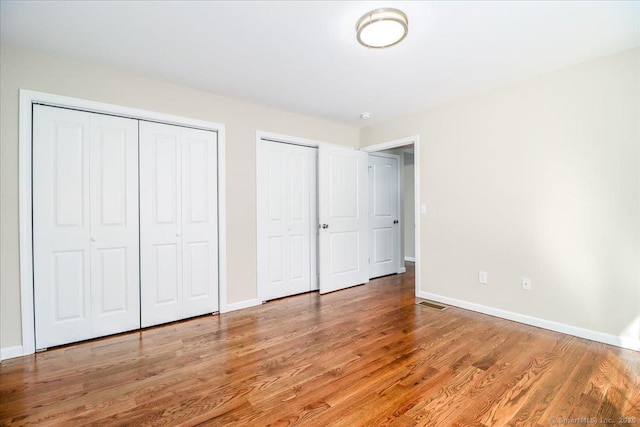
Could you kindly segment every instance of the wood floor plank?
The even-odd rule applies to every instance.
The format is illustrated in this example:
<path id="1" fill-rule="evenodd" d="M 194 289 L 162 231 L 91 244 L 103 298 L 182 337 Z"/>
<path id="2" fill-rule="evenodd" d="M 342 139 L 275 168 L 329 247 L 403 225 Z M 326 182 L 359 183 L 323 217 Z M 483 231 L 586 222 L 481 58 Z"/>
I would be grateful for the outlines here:
<path id="1" fill-rule="evenodd" d="M 240 311 L 209 316 L 54 349 L 31 356 L 3 361 L 0 365 L 0 425 L 90 426 L 176 426 L 287 426 L 291 425 L 318 426 L 549 426 L 554 419 L 590 416 L 603 418 L 640 417 L 640 356 L 633 352 L 452 307 L 442 312 L 415 305 L 413 269 L 410 264 L 407 273 L 374 280 L 368 284 L 322 296 L 315 293 L 298 295 Z"/>

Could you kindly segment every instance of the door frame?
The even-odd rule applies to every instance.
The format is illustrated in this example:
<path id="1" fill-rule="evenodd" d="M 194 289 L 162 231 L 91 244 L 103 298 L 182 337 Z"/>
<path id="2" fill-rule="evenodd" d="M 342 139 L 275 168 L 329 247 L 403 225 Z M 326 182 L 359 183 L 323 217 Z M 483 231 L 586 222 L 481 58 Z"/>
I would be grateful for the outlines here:
<path id="1" fill-rule="evenodd" d="M 318 148 L 322 146 L 330 146 L 356 150 L 358 149 L 354 147 L 347 146 L 309 139 L 287 135 L 258 130 L 256 133 L 256 170 L 257 173 L 258 151 L 258 144 L 262 141 L 267 141 L 314 148 Z M 260 205 L 259 199 L 260 195 L 256 192 L 256 260 L 257 264 L 256 277 L 256 285 L 258 298 L 261 302 L 265 302 L 263 298 L 264 293 L 260 285 L 262 283 L 261 276 L 266 273 L 264 263 L 266 258 L 260 248 L 260 239 L 263 235 Z M 316 245 L 312 249 L 311 259 L 315 264 L 315 268 L 312 264 L 311 271 L 312 276 L 312 281 L 316 281 L 317 288 L 319 289 L 319 254 L 318 250 L 319 236 L 317 235 L 318 219 L 318 203 L 316 199 L 316 218 L 311 221 L 315 224 L 314 228 L 316 232 Z M 256 172 L 256 183 L 259 178 Z M 316 177 L 318 173 L 317 165 L 316 167 Z M 316 189 L 316 197 L 318 195 Z M 316 178 L 316 184 L 318 183 Z"/>
<path id="2" fill-rule="evenodd" d="M 33 104 L 41 104 L 58 107 L 175 125 L 218 132 L 218 162 L 217 166 L 218 180 L 218 238 L 219 288 L 220 314 L 227 311 L 226 233 L 225 158 L 225 128 L 223 124 L 99 102 L 22 89 L 20 88 L 19 118 L 19 233 L 21 312 L 22 346 L 21 355 L 33 354 L 35 350 L 35 338 L 33 274 L 32 161 L 32 140 Z"/>
<path id="3" fill-rule="evenodd" d="M 397 161 L 397 172 L 396 177 L 397 181 L 396 192 L 396 211 L 398 222 L 403 225 L 396 227 L 396 234 L 395 238 L 396 244 L 396 251 L 397 261 L 395 271 L 396 274 L 400 274 L 406 272 L 404 265 L 404 260 L 402 259 L 403 251 L 401 246 L 402 244 L 402 232 L 404 228 L 403 214 L 404 210 L 401 203 L 402 187 L 401 170 L 402 166 L 399 155 L 386 152 L 373 151 L 368 153 L 369 156 L 375 156 L 394 159 Z M 374 252 L 373 249 L 373 240 L 369 238 L 369 256 L 371 257 Z M 372 198 L 371 188 L 369 188 L 369 208 Z M 371 220 L 369 222 L 369 232 L 371 229 Z M 371 210 L 369 212 L 369 219 L 371 219 Z M 370 170 L 367 172 L 371 173 Z M 370 268 L 371 263 L 369 265 Z"/>
<path id="4" fill-rule="evenodd" d="M 420 276 L 421 252 L 420 248 L 421 244 L 420 235 L 421 214 L 420 197 L 420 178 L 421 174 L 420 167 L 420 135 L 411 136 L 359 148 L 363 151 L 370 153 L 401 147 L 409 145 L 413 145 L 414 149 L 414 214 L 415 229 L 414 231 L 415 247 L 415 295 L 418 296 L 420 288 Z"/>

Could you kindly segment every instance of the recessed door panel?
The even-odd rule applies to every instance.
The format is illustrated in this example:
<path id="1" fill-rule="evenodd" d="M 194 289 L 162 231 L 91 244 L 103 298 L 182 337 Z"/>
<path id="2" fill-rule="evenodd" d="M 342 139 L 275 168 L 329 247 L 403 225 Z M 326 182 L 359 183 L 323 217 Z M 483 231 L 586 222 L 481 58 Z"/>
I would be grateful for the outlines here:
<path id="1" fill-rule="evenodd" d="M 99 182 L 100 222 L 102 226 L 126 226 L 127 192 L 127 181 L 134 178 L 127 176 L 126 133 L 120 129 L 100 128 L 98 136 L 97 147 L 99 159 L 96 166 L 98 167 L 97 178 Z"/>
<path id="2" fill-rule="evenodd" d="M 151 149 L 154 155 L 155 159 L 153 166 L 154 195 L 153 204 L 155 213 L 154 217 L 156 224 L 166 224 L 176 226 L 178 225 L 178 206 L 179 202 L 178 197 L 179 175 L 178 170 L 180 159 L 178 149 L 178 135 L 166 134 L 154 135 Z"/>
<path id="3" fill-rule="evenodd" d="M 267 151 L 267 161 L 266 166 L 267 170 L 269 218 L 269 222 L 273 226 L 280 222 L 280 226 L 284 226 L 283 222 L 285 221 L 284 213 L 286 208 L 286 199 L 287 195 L 286 190 L 285 169 L 285 158 L 289 154 L 283 150 L 272 149 Z M 258 179 L 262 181 L 262 176 Z"/>
<path id="4" fill-rule="evenodd" d="M 373 231 L 373 250 L 372 263 L 379 263 L 392 261 L 392 253 L 394 246 L 393 228 L 378 228 Z"/>
<path id="5" fill-rule="evenodd" d="M 186 246 L 185 259 L 185 275 L 184 286 L 185 290 L 184 295 L 186 300 L 192 300 L 200 298 L 206 298 L 210 295 L 209 277 L 210 273 L 209 268 L 209 242 L 205 241 L 203 242 L 191 242 Z"/>
<path id="6" fill-rule="evenodd" d="M 359 262 L 360 249 L 359 246 L 359 231 L 345 231 L 343 232 L 332 232 L 329 237 L 330 243 L 330 275 L 337 276 L 349 273 L 357 272 L 360 267 Z"/>
<path id="7" fill-rule="evenodd" d="M 397 181 L 396 177 L 398 168 L 386 163 L 379 164 L 377 155 L 370 164 L 370 173 L 373 174 L 372 180 L 373 186 L 371 193 L 373 203 L 371 213 L 375 217 L 386 217 L 390 218 L 395 211 L 395 207 L 397 198 Z"/>
<path id="8" fill-rule="evenodd" d="M 288 221 L 293 224 L 298 225 L 301 221 L 305 224 L 309 222 L 308 191 L 309 193 L 308 183 L 305 177 L 305 170 L 302 169 L 308 167 L 305 157 L 305 153 L 299 153 L 293 152 L 289 154 L 289 171 L 287 183 L 289 187 L 288 200 Z"/>
<path id="9" fill-rule="evenodd" d="M 59 251 L 52 254 L 54 270 L 53 284 L 54 292 L 54 322 L 58 323 L 62 322 L 78 320 L 85 320 L 87 317 L 88 308 L 85 304 L 85 281 L 86 283 L 85 261 L 86 253 L 82 250 L 76 250 L 74 251 Z"/>
<path id="10" fill-rule="evenodd" d="M 285 251 L 284 245 L 285 243 L 285 236 L 272 236 L 268 238 L 269 260 L 269 280 L 268 282 L 271 287 L 282 283 L 285 277 L 284 270 L 286 266 L 284 257 Z"/>
<path id="11" fill-rule="evenodd" d="M 81 123 L 71 123 L 57 119 L 53 124 L 54 128 L 53 145 L 53 164 L 54 174 L 53 179 L 55 203 L 55 224 L 59 227 L 83 227 L 85 213 L 84 204 L 87 196 L 84 185 L 86 181 L 86 154 L 88 150 L 86 139 L 89 128 Z"/>
<path id="12" fill-rule="evenodd" d="M 174 304 L 180 301 L 180 290 L 179 286 L 180 282 L 178 263 L 178 244 L 158 244 L 153 246 L 154 254 L 154 297 L 156 305 L 167 305 Z"/>
<path id="13" fill-rule="evenodd" d="M 288 250 L 289 256 L 289 279 L 292 281 L 303 279 L 304 275 L 309 273 L 304 269 L 308 266 L 303 262 L 303 257 L 306 253 L 305 249 L 305 245 L 308 245 L 308 239 L 306 239 L 304 235 L 289 235 L 289 246 Z"/>
<path id="14" fill-rule="evenodd" d="M 97 306 L 98 312 L 98 316 L 118 313 L 126 311 L 128 306 L 127 301 L 127 249 L 123 248 L 98 249 L 98 272 L 97 277 L 100 302 Z"/>
<path id="15" fill-rule="evenodd" d="M 208 202 L 210 195 L 208 178 L 209 172 L 209 151 L 213 148 L 207 140 L 193 139 L 187 139 L 185 143 L 186 147 L 185 201 L 186 213 L 185 220 L 191 223 L 208 223 L 210 219 L 208 210 L 209 206 Z M 215 173 L 215 170 L 210 172 Z"/>
<path id="16" fill-rule="evenodd" d="M 329 208 L 329 218 L 336 219 L 357 219 L 359 214 L 359 208 L 360 192 L 364 192 L 364 185 L 360 180 L 359 174 L 362 160 L 351 155 L 354 153 L 347 152 L 343 154 L 336 152 L 327 157 L 327 161 L 329 169 L 327 177 L 329 181 L 329 191 L 327 192 Z"/>

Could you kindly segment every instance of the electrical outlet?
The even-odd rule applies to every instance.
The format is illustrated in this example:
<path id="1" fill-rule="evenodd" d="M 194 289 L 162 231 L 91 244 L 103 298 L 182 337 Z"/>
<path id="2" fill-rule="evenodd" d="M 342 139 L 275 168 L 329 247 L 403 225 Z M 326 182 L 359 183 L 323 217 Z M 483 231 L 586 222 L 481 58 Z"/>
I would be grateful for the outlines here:
<path id="1" fill-rule="evenodd" d="M 487 284 L 488 282 L 488 273 L 484 271 L 480 271 L 479 274 L 478 279 L 479 283 L 483 284 Z"/>
<path id="2" fill-rule="evenodd" d="M 522 289 L 525 290 L 531 290 L 532 286 L 532 282 L 531 278 L 522 277 Z"/>

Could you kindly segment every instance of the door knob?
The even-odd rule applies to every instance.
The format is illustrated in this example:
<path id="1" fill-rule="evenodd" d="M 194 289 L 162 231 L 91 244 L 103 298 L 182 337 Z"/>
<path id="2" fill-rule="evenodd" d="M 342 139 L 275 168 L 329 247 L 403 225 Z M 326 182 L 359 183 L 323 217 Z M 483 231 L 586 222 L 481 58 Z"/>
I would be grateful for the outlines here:
<path id="1" fill-rule="evenodd" d="M 96 238 L 95 237 L 91 237 L 90 239 L 92 242 L 96 242 Z"/>
<path id="2" fill-rule="evenodd" d="M 398 224 L 400 222 L 398 220 L 394 220 L 393 222 L 394 224 Z"/>
<path id="3" fill-rule="evenodd" d="M 329 228 L 329 225 L 327 224 L 322 224 L 322 228 L 325 229 Z"/>
<path id="4" fill-rule="evenodd" d="M 176 237 L 180 237 L 181 235 L 180 231 L 179 233 L 178 231 L 176 234 Z"/>

